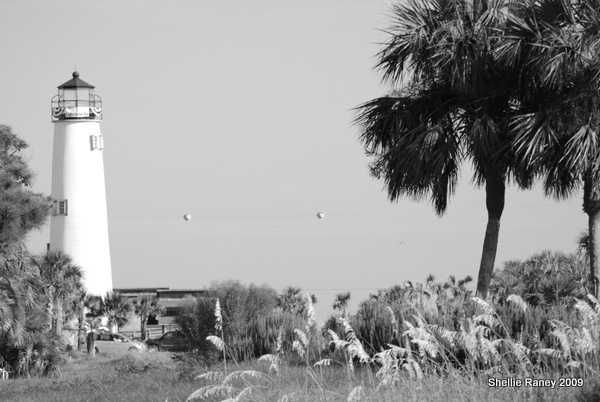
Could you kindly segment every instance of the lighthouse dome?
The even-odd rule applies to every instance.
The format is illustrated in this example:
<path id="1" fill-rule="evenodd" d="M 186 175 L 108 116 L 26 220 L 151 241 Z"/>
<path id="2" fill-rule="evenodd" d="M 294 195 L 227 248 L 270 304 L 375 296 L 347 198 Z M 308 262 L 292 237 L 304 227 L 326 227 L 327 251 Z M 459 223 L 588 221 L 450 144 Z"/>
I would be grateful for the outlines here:
<path id="1" fill-rule="evenodd" d="M 51 104 L 53 121 L 64 120 L 78 120 L 82 119 L 89 120 L 102 120 L 102 101 L 100 97 L 94 93 L 94 86 L 79 78 L 79 74 L 76 70 L 72 75 L 72 79 L 58 86 L 58 94 L 52 100 Z"/>

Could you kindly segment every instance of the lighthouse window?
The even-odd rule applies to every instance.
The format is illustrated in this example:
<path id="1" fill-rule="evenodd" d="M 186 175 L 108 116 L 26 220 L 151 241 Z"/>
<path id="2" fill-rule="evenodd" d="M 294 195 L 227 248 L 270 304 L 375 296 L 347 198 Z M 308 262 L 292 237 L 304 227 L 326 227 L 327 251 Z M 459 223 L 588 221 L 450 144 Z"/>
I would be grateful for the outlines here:
<path id="1" fill-rule="evenodd" d="M 104 148 L 103 135 L 99 134 L 97 135 L 91 135 L 90 138 L 90 142 L 91 150 L 103 150 Z"/>
<path id="2" fill-rule="evenodd" d="M 68 201 L 66 200 L 57 200 L 59 201 L 54 201 L 54 215 L 68 215 Z"/>

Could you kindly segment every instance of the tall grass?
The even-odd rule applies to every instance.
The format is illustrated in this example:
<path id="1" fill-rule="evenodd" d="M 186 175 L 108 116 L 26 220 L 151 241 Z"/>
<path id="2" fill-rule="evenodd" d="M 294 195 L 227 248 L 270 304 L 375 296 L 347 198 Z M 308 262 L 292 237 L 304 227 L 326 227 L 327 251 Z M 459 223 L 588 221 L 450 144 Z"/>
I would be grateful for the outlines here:
<path id="1" fill-rule="evenodd" d="M 493 306 L 481 299 L 473 297 L 468 301 L 472 316 L 462 318 L 458 330 L 449 329 L 437 324 L 430 324 L 416 307 L 412 316 L 400 320 L 389 305 L 385 310 L 390 327 L 390 340 L 403 345 L 389 343 L 377 353 L 369 354 L 348 320 L 340 316 L 342 334 L 330 329 L 328 333 L 332 350 L 313 349 L 313 354 L 322 357 L 316 361 L 309 359 L 310 338 L 307 334 L 313 324 L 313 310 L 308 296 L 307 305 L 306 328 L 296 330 L 297 338 L 291 352 L 299 357 L 303 364 L 291 365 L 281 347 L 281 339 L 273 353 L 262 356 L 258 361 L 267 363 L 269 368 L 237 369 L 227 374 L 219 370 L 203 373 L 195 378 L 205 384 L 188 396 L 188 401 L 201 400 L 240 401 L 244 400 L 269 401 L 317 400 L 322 401 L 398 401 L 400 389 L 405 391 L 403 398 L 419 401 L 417 390 L 439 386 L 433 395 L 441 400 L 503 400 L 495 398 L 500 394 L 520 400 L 560 400 L 580 390 L 576 389 L 545 390 L 531 389 L 496 390 L 484 381 L 489 377 L 535 378 L 584 377 L 597 373 L 598 337 L 600 333 L 600 305 L 590 296 L 590 304 L 581 300 L 574 305 L 581 317 L 578 322 L 584 326 L 574 328 L 557 319 L 550 322 L 555 347 L 544 347 L 539 343 L 532 347 L 523 344 L 522 330 L 517 338 L 511 336 L 511 331 Z M 516 311 L 529 315 L 532 309 L 521 297 L 511 296 L 507 300 Z M 285 375 L 296 370 L 296 379 L 304 377 L 292 391 Z M 332 372 L 338 375 L 334 387 L 330 382 Z M 440 380 L 452 384 L 449 388 L 440 387 Z"/>

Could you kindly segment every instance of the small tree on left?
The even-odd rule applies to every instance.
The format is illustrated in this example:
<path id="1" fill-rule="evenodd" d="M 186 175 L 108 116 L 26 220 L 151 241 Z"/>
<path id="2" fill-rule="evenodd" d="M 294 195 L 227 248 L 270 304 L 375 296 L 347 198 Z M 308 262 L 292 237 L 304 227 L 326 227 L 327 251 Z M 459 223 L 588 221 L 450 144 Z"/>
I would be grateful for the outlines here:
<path id="1" fill-rule="evenodd" d="M 0 125 L 0 357 L 0 366 L 17 374 L 32 375 L 43 375 L 55 372 L 60 361 L 59 347 L 61 342 L 55 337 L 47 336 L 44 342 L 35 342 L 42 326 L 37 326 L 35 318 L 39 316 L 39 287 L 41 282 L 39 272 L 31 263 L 31 258 L 25 246 L 26 235 L 32 230 L 42 228 L 49 214 L 51 203 L 49 198 L 31 190 L 33 174 L 29 168 L 23 156 L 23 150 L 27 148 L 26 142 L 16 136 L 8 125 Z M 21 364 L 28 349 L 32 357 L 27 364 Z"/>

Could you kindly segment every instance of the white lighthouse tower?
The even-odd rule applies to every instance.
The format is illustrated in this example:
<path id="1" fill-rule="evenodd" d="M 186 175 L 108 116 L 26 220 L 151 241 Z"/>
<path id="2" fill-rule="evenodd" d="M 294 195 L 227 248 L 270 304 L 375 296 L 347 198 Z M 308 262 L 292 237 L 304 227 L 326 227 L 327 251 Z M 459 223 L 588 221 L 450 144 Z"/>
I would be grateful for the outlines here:
<path id="1" fill-rule="evenodd" d="M 50 240 L 50 249 L 62 251 L 71 256 L 72 260 L 84 270 L 84 282 L 88 293 L 103 296 L 112 289 L 112 280 L 108 230 L 103 158 L 104 141 L 100 129 L 102 117 L 102 99 L 94 93 L 94 86 L 80 79 L 78 73 L 74 72 L 71 79 L 58 87 L 58 94 L 52 100 L 52 120 L 54 124 L 54 134 L 51 196 L 55 205 L 51 219 Z"/>

